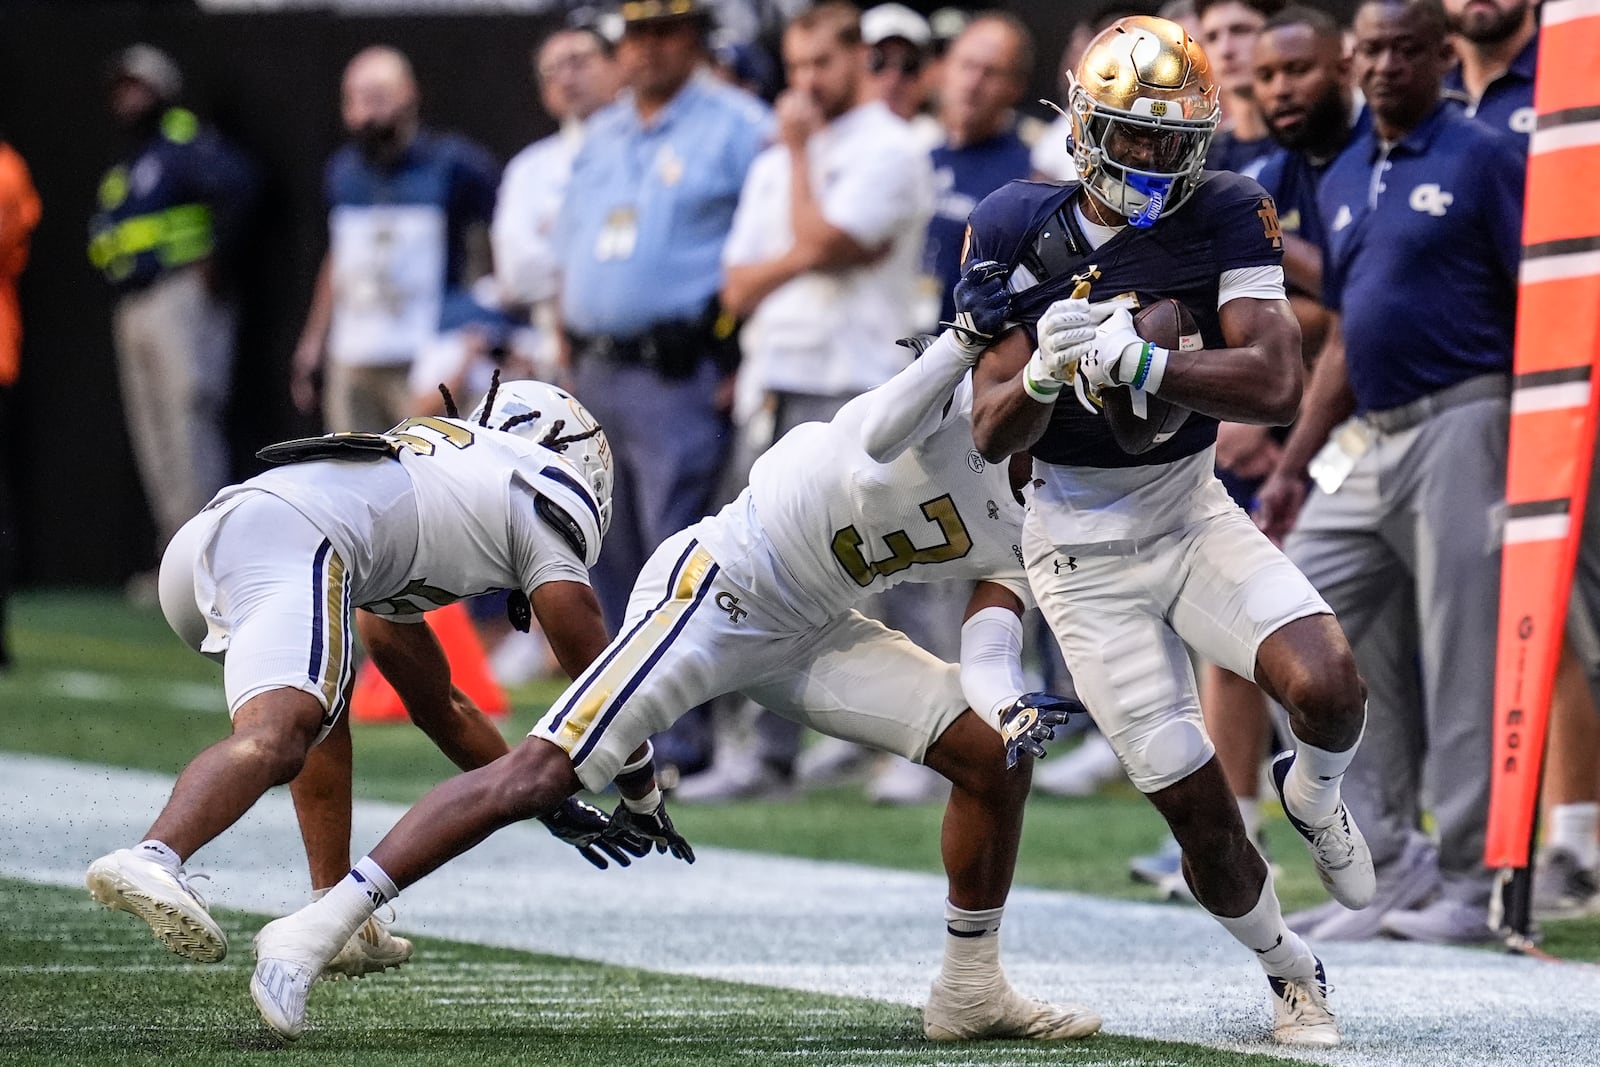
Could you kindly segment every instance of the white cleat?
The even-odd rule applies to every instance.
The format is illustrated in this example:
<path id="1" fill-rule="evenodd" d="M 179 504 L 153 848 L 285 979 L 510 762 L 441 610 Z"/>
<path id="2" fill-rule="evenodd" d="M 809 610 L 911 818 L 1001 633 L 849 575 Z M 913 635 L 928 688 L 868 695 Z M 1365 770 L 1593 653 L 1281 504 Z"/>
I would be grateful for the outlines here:
<path id="1" fill-rule="evenodd" d="M 369 917 L 322 970 L 320 979 L 358 978 L 401 966 L 409 960 L 413 951 L 413 944 L 409 940 L 392 935 L 387 928 L 393 918 L 392 913 L 386 921 L 376 915 Z"/>
<path id="2" fill-rule="evenodd" d="M 256 935 L 254 944 L 257 963 L 250 984 L 250 993 L 264 1021 L 281 1036 L 290 1040 L 297 1039 L 306 1027 L 306 1001 L 311 986 L 327 965 L 347 944 L 348 939 L 339 934 L 329 936 L 326 923 L 319 921 L 314 904 L 269 923 Z"/>
<path id="3" fill-rule="evenodd" d="M 1080 1039 L 1100 1031 L 1102 1021 L 1098 1014 L 1085 1008 L 1069 1005 L 1058 1005 L 1023 997 L 1002 976 L 998 987 L 986 987 L 972 993 L 962 993 L 951 987 L 942 977 L 935 980 L 924 1013 L 924 1032 L 929 1039 L 937 1041 L 962 1041 L 992 1039 L 1009 1039 L 1042 1041 Z"/>
<path id="4" fill-rule="evenodd" d="M 1374 898 L 1377 887 L 1375 869 L 1370 850 L 1359 828 L 1351 817 L 1345 804 L 1341 800 L 1331 817 L 1312 823 L 1303 822 L 1290 810 L 1284 797 L 1285 781 L 1294 760 L 1294 751 L 1285 751 L 1275 756 L 1271 767 L 1273 783 L 1286 817 L 1292 826 L 1308 843 L 1321 881 L 1330 894 L 1345 907 L 1356 910 L 1366 907 Z"/>
<path id="5" fill-rule="evenodd" d="M 1342 1042 L 1335 1018 L 1327 1002 L 1328 987 L 1323 966 L 1320 960 L 1316 960 L 1314 975 L 1306 978 L 1289 978 L 1267 977 L 1272 994 L 1274 1015 L 1273 1038 L 1278 1044 L 1315 1047 L 1334 1047 Z"/>
<path id="6" fill-rule="evenodd" d="M 181 957 L 200 963 L 218 962 L 227 955 L 227 938 L 218 923 L 210 916 L 206 901 L 189 885 L 189 877 L 181 867 L 175 873 L 164 864 L 133 849 L 120 849 L 91 863 L 84 880 L 94 900 L 111 909 L 128 912 L 146 923 L 163 946 Z"/>

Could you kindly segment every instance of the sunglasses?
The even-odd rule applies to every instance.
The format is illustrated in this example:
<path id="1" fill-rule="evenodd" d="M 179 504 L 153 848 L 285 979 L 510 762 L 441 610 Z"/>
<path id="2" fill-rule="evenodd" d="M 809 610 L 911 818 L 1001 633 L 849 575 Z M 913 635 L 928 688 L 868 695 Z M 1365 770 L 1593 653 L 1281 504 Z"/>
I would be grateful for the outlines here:
<path id="1" fill-rule="evenodd" d="M 872 74 L 881 74 L 891 70 L 903 76 L 913 76 L 922 71 L 923 59 L 917 55 L 905 55 L 896 63 L 892 63 L 887 55 L 879 49 L 872 49 L 869 59 L 869 68 Z"/>

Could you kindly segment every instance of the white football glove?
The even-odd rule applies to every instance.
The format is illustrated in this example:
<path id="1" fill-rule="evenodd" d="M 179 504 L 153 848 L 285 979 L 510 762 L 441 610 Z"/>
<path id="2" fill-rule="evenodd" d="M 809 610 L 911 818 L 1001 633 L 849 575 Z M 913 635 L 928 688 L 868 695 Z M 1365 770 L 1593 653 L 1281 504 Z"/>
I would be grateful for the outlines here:
<path id="1" fill-rule="evenodd" d="M 1155 393 L 1161 383 L 1168 355 L 1167 350 L 1146 342 L 1135 331 L 1131 314 L 1126 308 L 1116 307 L 1098 326 L 1088 352 L 1081 357 L 1078 367 L 1090 388 L 1097 391 L 1110 387 L 1126 385 L 1137 391 Z"/>
<path id="2" fill-rule="evenodd" d="M 1052 402 L 1060 392 L 1063 385 L 1073 382 L 1080 361 L 1089 351 L 1094 335 L 1094 321 L 1088 301 L 1080 298 L 1069 298 L 1053 302 L 1039 319 L 1037 328 L 1038 344 L 1024 372 L 1023 384 L 1029 395 L 1042 403 Z"/>

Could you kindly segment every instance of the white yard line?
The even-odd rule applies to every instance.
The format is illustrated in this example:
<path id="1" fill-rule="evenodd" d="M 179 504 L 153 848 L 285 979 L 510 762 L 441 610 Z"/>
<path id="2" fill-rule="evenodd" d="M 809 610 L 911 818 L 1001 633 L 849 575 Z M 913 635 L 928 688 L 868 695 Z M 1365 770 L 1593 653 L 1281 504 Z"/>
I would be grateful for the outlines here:
<path id="1" fill-rule="evenodd" d="M 397 930 L 689 975 L 920 1004 L 941 954 L 943 881 L 936 876 L 705 848 L 693 868 L 655 855 L 625 871 L 595 871 L 537 826 L 512 827 L 411 889 L 400 898 Z M 1511 1067 L 1600 1064 L 1600 966 L 1548 963 L 1491 953 L 1386 942 L 1321 946 L 1347 1039 L 1346 1048 L 1296 1057 L 1327 1064 Z M 1265 981 L 1249 956 L 1195 909 L 1110 901 L 1070 893 L 1025 889 L 1014 892 L 1004 927 L 1004 960 L 1013 983 L 1032 995 L 1093 1005 L 1111 1032 L 1281 1055 L 1265 1038 L 1268 1016 Z M 0 755 L 0 875 L 81 888 L 84 868 L 96 855 L 136 841 L 168 795 L 170 777 L 48 759 Z M 239 909 L 281 914 L 304 900 L 303 860 L 286 791 L 277 790 L 190 865 L 211 874 L 214 901 Z M 362 802 L 355 812 L 355 854 L 371 846 L 403 812 L 399 806 Z M 249 953 L 248 932 L 234 932 L 233 953 Z"/>

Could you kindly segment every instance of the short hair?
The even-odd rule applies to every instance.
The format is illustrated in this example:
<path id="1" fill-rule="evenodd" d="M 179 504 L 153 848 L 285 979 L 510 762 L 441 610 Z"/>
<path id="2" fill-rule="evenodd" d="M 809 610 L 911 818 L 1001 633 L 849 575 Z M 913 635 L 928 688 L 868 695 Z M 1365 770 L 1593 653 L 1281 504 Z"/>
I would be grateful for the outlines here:
<path id="1" fill-rule="evenodd" d="M 1287 0 L 1195 0 L 1195 14 L 1197 18 L 1203 18 L 1207 11 L 1214 7 L 1224 4 L 1238 4 L 1249 8 L 1260 14 L 1265 18 L 1270 18 L 1279 12 L 1286 4 Z"/>
<path id="2" fill-rule="evenodd" d="M 1315 35 L 1322 38 L 1342 39 L 1342 30 L 1336 19 L 1326 12 L 1320 9 L 1298 4 L 1292 4 L 1269 18 L 1263 28 L 1265 32 L 1289 26 L 1306 26 L 1312 30 Z"/>
<path id="3" fill-rule="evenodd" d="M 1362 0 L 1356 10 L 1358 12 L 1368 7 L 1398 7 L 1419 14 L 1421 28 L 1429 32 L 1431 39 L 1437 42 L 1442 42 L 1447 39 L 1450 33 L 1450 26 L 1447 14 L 1439 0 Z"/>
<path id="4" fill-rule="evenodd" d="M 855 6 L 842 0 L 825 0 L 793 18 L 785 28 L 785 33 L 792 29 L 805 32 L 832 31 L 837 42 L 847 48 L 862 45 L 861 13 Z"/>
<path id="5" fill-rule="evenodd" d="M 613 58 L 616 45 L 593 25 L 582 24 L 580 25 L 564 25 L 550 32 L 539 39 L 532 49 L 530 57 L 537 71 L 540 56 L 545 47 L 559 37 L 570 35 L 584 36 L 590 38 L 596 45 L 601 55 L 607 58 Z"/>
<path id="6" fill-rule="evenodd" d="M 1037 47 L 1033 33 L 1022 19 L 1007 10 L 988 9 L 974 15 L 963 30 L 963 34 L 973 26 L 983 22 L 1000 24 L 1011 31 L 1017 43 L 1016 75 L 1026 83 L 1033 77 L 1037 61 Z"/>

